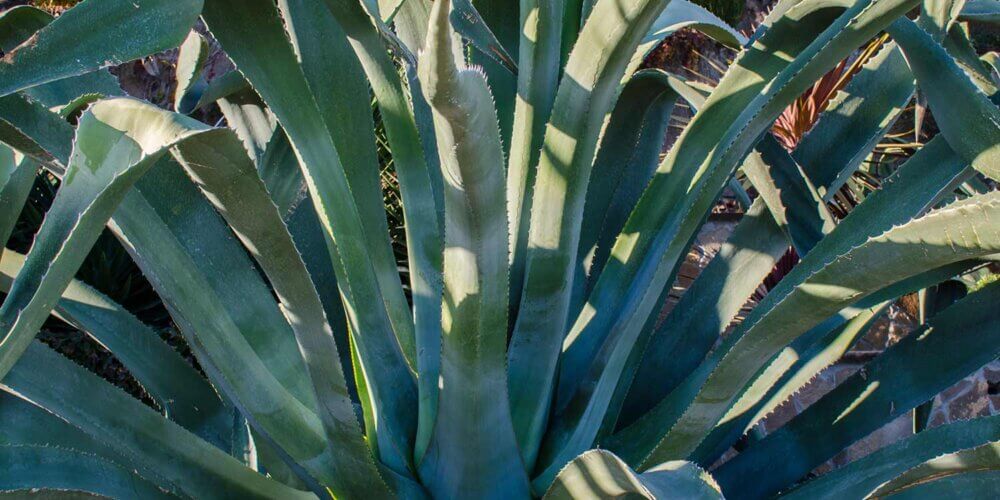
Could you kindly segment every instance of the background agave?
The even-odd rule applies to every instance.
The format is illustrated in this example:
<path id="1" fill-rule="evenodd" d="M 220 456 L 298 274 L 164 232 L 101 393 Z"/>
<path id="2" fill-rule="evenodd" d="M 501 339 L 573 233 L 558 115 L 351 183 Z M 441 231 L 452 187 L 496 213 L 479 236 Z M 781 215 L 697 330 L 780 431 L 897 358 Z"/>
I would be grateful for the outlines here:
<path id="1" fill-rule="evenodd" d="M 1000 252 L 1000 194 L 989 189 L 1000 176 L 1000 133 L 995 56 L 977 57 L 962 24 L 1000 17 L 998 2 L 926 0 L 916 22 L 904 17 L 917 0 L 783 0 L 749 40 L 686 0 L 508 1 L 426 0 L 86 0 L 55 19 L 35 8 L 14 8 L 0 16 L 0 137 L 3 142 L 0 232 L 8 237 L 40 166 L 62 183 L 27 256 L 4 249 L 1 264 L 9 293 L 0 310 L 0 490 L 86 491 L 112 497 L 586 497 L 634 494 L 648 497 L 937 495 L 958 487 L 967 495 L 988 496 L 998 489 L 999 416 L 932 428 L 821 477 L 805 480 L 812 468 L 1000 355 L 1000 283 L 988 283 L 968 294 L 945 281 L 978 269 Z M 720 460 L 733 443 L 848 349 L 889 300 L 925 289 L 923 325 L 780 429 L 740 443 L 740 453 Z M 107 225 L 155 288 L 201 368 L 200 372 L 121 305 L 73 277 Z M 912 98 L 917 87 L 941 130 L 849 213 L 832 215 L 826 204 L 866 158 Z M 713 205 L 738 171 L 758 193 L 725 246 L 661 322 L 658 314 L 686 252 Z M 656 70 L 635 71 L 651 49 L 681 27 L 693 27 L 740 52 L 714 88 Z M 86 332 L 120 358 L 148 394 L 152 409 L 32 339 L 51 313 Z M 789 152 L 772 135 L 774 122 L 804 91 L 885 30 L 888 34 Z M 181 45 L 174 112 L 123 96 L 103 67 Z M 387 149 L 395 167 L 405 220 L 408 294 L 399 278 L 380 187 L 379 152 Z M 208 82 L 202 73 L 209 44 L 193 28 L 199 16 L 239 69 Z M 665 157 L 659 155 L 671 110 L 679 98 L 698 111 Z M 211 127 L 186 115 L 217 101 L 229 127 Z M 765 278 L 775 281 L 753 310 L 727 333 L 731 322 Z M 781 277 L 771 272 L 790 246 L 801 260 Z M 388 147 L 377 148 L 372 95 Z"/>

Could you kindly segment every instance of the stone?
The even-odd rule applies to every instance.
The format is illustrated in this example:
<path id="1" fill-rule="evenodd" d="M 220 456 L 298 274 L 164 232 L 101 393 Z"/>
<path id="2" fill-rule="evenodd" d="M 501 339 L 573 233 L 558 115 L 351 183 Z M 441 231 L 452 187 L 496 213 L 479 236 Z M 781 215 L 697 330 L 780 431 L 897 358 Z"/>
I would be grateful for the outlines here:
<path id="1" fill-rule="evenodd" d="M 948 411 L 952 421 L 969 419 L 989 415 L 991 411 L 991 403 L 987 393 L 988 388 L 988 384 L 984 378 L 978 378 L 974 384 L 970 384 L 970 389 L 947 402 L 948 407 Z"/>

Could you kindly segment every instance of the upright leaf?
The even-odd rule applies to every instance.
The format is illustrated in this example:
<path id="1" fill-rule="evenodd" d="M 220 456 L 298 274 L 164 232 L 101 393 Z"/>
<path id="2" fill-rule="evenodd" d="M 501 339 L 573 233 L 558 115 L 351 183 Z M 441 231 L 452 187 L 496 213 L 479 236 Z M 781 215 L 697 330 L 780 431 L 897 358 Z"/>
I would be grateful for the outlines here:
<path id="1" fill-rule="evenodd" d="M 515 427 L 526 465 L 530 468 L 534 463 L 546 421 L 554 383 L 556 363 L 566 324 L 585 198 L 599 137 L 617 96 L 630 57 L 651 23 L 667 4 L 667 0 L 601 1 L 584 27 L 565 68 L 546 130 L 533 195 L 523 291 L 509 352 L 509 383 Z"/>
<path id="2" fill-rule="evenodd" d="M 431 442 L 420 466 L 421 477 L 435 495 L 445 498 L 488 497 L 502 493 L 506 497 L 528 497 L 528 478 L 517 448 L 507 395 L 505 356 L 507 328 L 508 243 L 503 156 L 495 112 L 484 75 L 474 70 L 456 67 L 452 53 L 452 31 L 448 19 L 453 10 L 448 0 L 438 0 L 432 9 L 427 41 L 419 69 L 427 101 L 432 106 L 445 183 L 444 295 L 442 305 L 440 400 Z"/>

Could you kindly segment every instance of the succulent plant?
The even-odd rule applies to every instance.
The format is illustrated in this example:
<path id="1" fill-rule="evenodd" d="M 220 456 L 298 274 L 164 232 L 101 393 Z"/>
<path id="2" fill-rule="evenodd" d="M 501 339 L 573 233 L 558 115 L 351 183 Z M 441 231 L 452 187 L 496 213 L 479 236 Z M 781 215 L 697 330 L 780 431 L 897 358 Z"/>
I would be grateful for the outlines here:
<path id="1" fill-rule="evenodd" d="M 582 498 L 628 496 L 678 498 L 846 497 L 996 493 L 1000 416 L 929 428 L 819 478 L 809 471 L 1000 355 L 1000 283 L 987 284 L 929 315 L 920 327 L 777 430 L 763 436 L 755 426 L 851 347 L 888 302 L 983 268 L 1000 249 L 1000 133 L 995 56 L 979 57 L 965 35 L 965 22 L 996 22 L 1000 6 L 992 0 L 781 0 L 749 40 L 687 0 L 277 0 L 86 0 L 57 17 L 23 6 L 0 14 L 1 232 L 8 237 L 39 167 L 62 179 L 59 190 L 27 256 L 5 249 L 0 264 L 6 296 L 0 314 L 0 491 L 83 492 L 111 497 Z M 200 372 L 125 308 L 73 277 L 105 227 L 113 232 L 153 286 L 201 367 Z M 940 131 L 844 217 L 831 216 L 826 204 L 887 132 L 918 88 Z M 662 321 L 659 313 L 682 261 L 710 211 L 739 170 L 758 192 L 722 249 Z M 654 69 L 637 70 L 647 53 L 681 27 L 697 29 L 740 53 L 715 87 Z M 86 332 L 119 357 L 155 403 L 152 409 L 33 339 L 51 314 Z M 790 152 L 772 136 L 774 120 L 810 86 L 885 31 L 890 36 L 839 89 Z M 174 111 L 124 96 L 105 67 L 180 46 Z M 382 196 L 372 97 L 398 179 L 406 234 L 405 288 L 392 249 Z M 199 17 L 238 69 L 208 82 L 202 71 L 210 45 L 194 28 Z M 733 320 L 791 247 L 800 259 L 739 322 Z M 660 153 L 672 108 L 679 99 L 698 111 L 665 156 Z M 227 126 L 206 125 L 188 115 L 217 103 Z M 921 5 L 916 22 L 904 15 Z"/>

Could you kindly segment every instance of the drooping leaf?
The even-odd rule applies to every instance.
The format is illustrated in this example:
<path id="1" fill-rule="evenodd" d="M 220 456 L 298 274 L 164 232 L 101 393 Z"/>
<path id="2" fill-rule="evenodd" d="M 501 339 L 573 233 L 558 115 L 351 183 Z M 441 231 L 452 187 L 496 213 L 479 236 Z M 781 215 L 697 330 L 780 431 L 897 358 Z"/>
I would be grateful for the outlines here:
<path id="1" fill-rule="evenodd" d="M 7 52 L 0 62 L 0 96 L 6 96 L 20 90 L 68 77 L 79 75 L 179 46 L 202 10 L 202 0 L 104 0 L 97 2 L 83 2 L 70 9 L 18 46 Z"/>
<path id="2" fill-rule="evenodd" d="M 311 498 L 310 494 L 292 489 L 264 477 L 206 442 L 201 440 L 95 375 L 71 362 L 40 343 L 32 342 L 21 361 L 4 379 L 1 385 L 53 413 L 129 459 L 139 461 L 145 469 L 153 470 L 158 477 L 146 477 L 162 488 L 195 497 L 225 494 L 255 498 Z M 60 380 L 58 384 L 51 383 L 53 378 Z"/>
<path id="3" fill-rule="evenodd" d="M 203 377 L 171 347 L 162 341 L 156 332 L 141 322 L 121 306 L 82 282 L 72 280 L 52 311 L 56 316 L 90 335 L 115 355 L 164 411 L 167 417 L 209 442 L 226 451 L 232 450 L 232 431 L 233 409 L 222 403 L 213 389 Z M 24 256 L 11 250 L 5 250 L 0 265 L 0 288 L 7 292 L 24 263 Z"/>
<path id="4" fill-rule="evenodd" d="M 318 450 L 288 449 L 297 461 L 333 489 L 372 491 L 372 484 L 384 486 L 363 442 L 339 365 L 329 363 L 329 358 L 337 359 L 336 348 L 317 295 L 296 251 L 249 158 L 241 154 L 242 148 L 234 134 L 224 129 L 211 129 L 195 121 L 132 100 L 122 99 L 97 103 L 81 118 L 75 152 L 48 220 L 79 221 L 71 226 L 44 223 L 37 241 L 0 312 L 0 318 L 9 325 L 3 345 L 4 359 L 14 359 L 47 314 L 55 294 L 61 293 L 97 235 L 129 188 L 170 148 L 193 180 L 202 188 L 258 260 L 275 289 L 302 352 L 319 407 L 318 412 L 329 442 L 305 442 L 312 447 L 320 445 L 318 458 L 307 454 Z M 281 420 L 299 418 L 307 428 L 317 416 L 307 407 L 289 405 L 281 408 L 283 415 L 270 416 L 251 410 L 252 419 L 275 418 L 263 426 L 283 446 L 302 445 L 303 439 L 283 434 L 295 428 L 279 424 Z M 354 472 L 331 479 L 325 462 L 344 460 L 339 467 Z M 226 373 L 224 385 L 254 384 L 260 390 L 261 380 L 235 380 Z M 352 447 L 353 453 L 331 454 L 325 450 L 332 444 Z M 58 250 L 67 247 L 78 250 L 73 255 Z M 197 338 L 200 343 L 214 339 L 207 335 Z M 319 362 L 315 356 L 322 355 L 325 361 Z"/>

